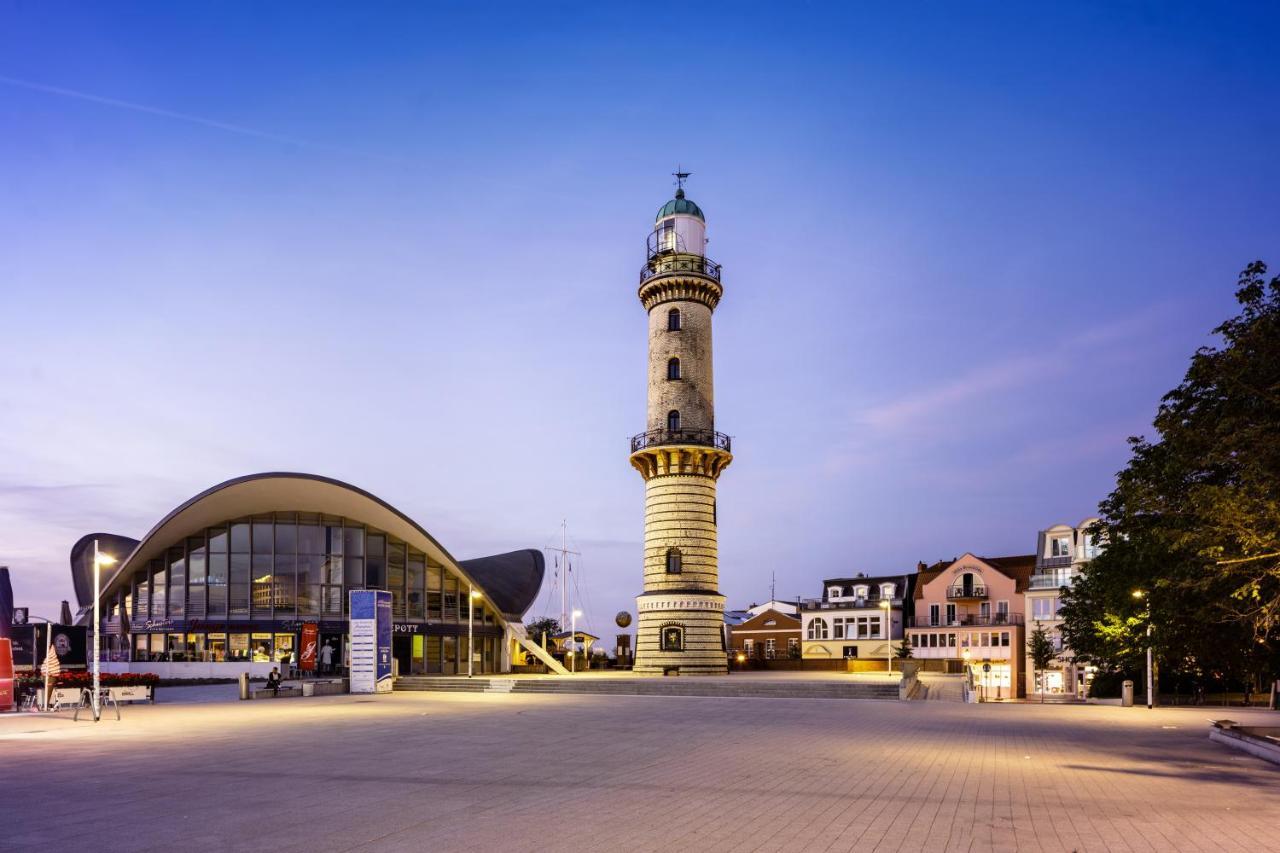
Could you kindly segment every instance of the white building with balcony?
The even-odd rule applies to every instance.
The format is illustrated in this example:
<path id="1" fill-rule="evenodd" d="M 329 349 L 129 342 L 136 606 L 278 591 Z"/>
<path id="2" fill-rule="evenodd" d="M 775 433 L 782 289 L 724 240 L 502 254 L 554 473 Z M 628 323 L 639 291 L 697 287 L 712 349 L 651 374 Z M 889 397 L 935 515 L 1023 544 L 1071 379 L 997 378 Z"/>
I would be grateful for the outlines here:
<path id="1" fill-rule="evenodd" d="M 1028 637 L 1038 624 L 1046 629 L 1059 655 L 1050 668 L 1040 673 L 1036 673 L 1029 656 L 1026 663 L 1027 695 L 1085 696 L 1089 672 L 1086 667 L 1076 662 L 1074 654 L 1062 641 L 1060 612 L 1063 593 L 1071 587 L 1079 575 L 1082 566 L 1099 553 L 1100 545 L 1091 530 L 1098 519 L 1090 516 L 1076 525 L 1057 524 L 1039 532 L 1036 555 L 1036 565 L 1025 594 Z"/>
<path id="2" fill-rule="evenodd" d="M 911 615 L 914 575 L 871 577 L 861 574 L 854 577 L 825 580 L 822 598 L 801 600 L 799 614 L 802 625 L 802 657 L 806 659 L 868 659 L 884 661 L 903 637 L 903 628 Z"/>

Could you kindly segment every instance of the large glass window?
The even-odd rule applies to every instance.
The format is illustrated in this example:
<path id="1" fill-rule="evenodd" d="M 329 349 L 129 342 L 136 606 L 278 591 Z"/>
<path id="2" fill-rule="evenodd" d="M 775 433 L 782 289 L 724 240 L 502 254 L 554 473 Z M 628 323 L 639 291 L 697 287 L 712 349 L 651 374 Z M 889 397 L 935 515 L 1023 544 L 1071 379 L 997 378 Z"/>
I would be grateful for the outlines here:
<path id="1" fill-rule="evenodd" d="M 167 614 L 166 605 L 167 600 L 166 591 L 166 569 L 164 564 L 152 561 L 151 588 L 151 616 L 155 619 L 165 619 Z"/>
<path id="2" fill-rule="evenodd" d="M 251 556 L 246 553 L 233 553 L 230 557 L 230 569 L 229 606 L 230 616 L 243 618 L 249 615 L 250 592 Z"/>
<path id="3" fill-rule="evenodd" d="M 450 675 L 457 674 L 458 670 L 457 649 L 457 638 L 453 636 L 445 636 L 441 638 L 442 640 L 442 665 L 441 670 L 443 674 Z"/>
<path id="4" fill-rule="evenodd" d="M 171 619 L 180 620 L 185 619 L 186 567 L 184 550 L 180 547 L 169 549 L 168 615 Z"/>
<path id="5" fill-rule="evenodd" d="M 371 589 L 387 589 L 386 564 L 386 537 L 382 535 L 366 534 L 365 587 Z"/>
<path id="6" fill-rule="evenodd" d="M 245 633 L 234 633 L 229 635 L 228 654 L 228 659 L 235 661 L 246 661 L 250 659 L 250 641 L 249 634 Z"/>
<path id="7" fill-rule="evenodd" d="M 271 554 L 273 546 L 273 536 L 272 523 L 268 521 L 254 521 L 252 525 L 252 553 L 257 554 Z"/>
<path id="8" fill-rule="evenodd" d="M 426 636 L 425 641 L 424 662 L 427 674 L 438 674 L 442 672 L 442 638 L 438 636 Z"/>
<path id="9" fill-rule="evenodd" d="M 406 575 L 406 545 L 390 541 L 387 545 L 386 562 L 387 570 L 387 585 L 392 594 L 392 611 L 393 617 L 405 618 L 405 595 L 404 591 Z"/>
<path id="10" fill-rule="evenodd" d="M 224 633 L 211 633 L 207 635 L 207 650 L 208 660 L 212 662 L 222 662 L 227 660 L 227 635 Z"/>
<path id="11" fill-rule="evenodd" d="M 272 635 L 268 633 L 252 633 L 250 637 L 251 659 L 254 662 L 272 662 Z"/>
<path id="12" fill-rule="evenodd" d="M 207 616 L 212 617 L 227 616 L 229 569 L 227 549 L 229 543 L 227 529 L 215 529 L 210 531 L 207 577 Z"/>
<path id="13" fill-rule="evenodd" d="M 279 663 L 282 673 L 289 667 L 297 664 L 294 655 L 294 635 L 290 633 L 276 633 L 274 637 L 274 660 Z"/>
<path id="14" fill-rule="evenodd" d="M 299 555 L 297 559 L 297 608 L 299 615 L 314 615 L 318 613 L 321 599 L 322 579 L 326 566 L 326 557 L 321 554 L 311 554 L 307 555 Z"/>
<path id="15" fill-rule="evenodd" d="M 459 587 L 457 578 L 446 571 L 444 579 L 443 606 L 443 619 L 447 622 L 457 622 L 460 616 L 459 607 Z"/>
<path id="16" fill-rule="evenodd" d="M 424 595 L 426 564 L 424 555 L 416 552 L 410 552 L 407 565 L 406 597 L 407 617 L 411 619 L 423 619 L 425 615 L 425 599 Z"/>
<path id="17" fill-rule="evenodd" d="M 297 559 L 295 555 L 277 553 L 274 558 L 274 571 L 271 584 L 275 618 L 291 618 L 295 615 L 296 605 L 296 583 Z"/>
<path id="18" fill-rule="evenodd" d="M 195 619 L 203 618 L 206 614 L 206 592 L 207 556 L 203 538 L 188 540 L 187 572 L 188 576 L 188 606 L 187 610 L 188 618 Z"/>
<path id="19" fill-rule="evenodd" d="M 254 616 L 261 616 L 270 617 L 272 613 L 273 574 L 274 570 L 273 557 L 269 554 L 255 554 L 252 557 L 251 573 L 252 577 L 252 612 Z"/>
<path id="20" fill-rule="evenodd" d="M 429 562 L 427 572 L 427 620 L 440 621 L 443 617 L 442 590 L 442 567 L 434 562 Z"/>

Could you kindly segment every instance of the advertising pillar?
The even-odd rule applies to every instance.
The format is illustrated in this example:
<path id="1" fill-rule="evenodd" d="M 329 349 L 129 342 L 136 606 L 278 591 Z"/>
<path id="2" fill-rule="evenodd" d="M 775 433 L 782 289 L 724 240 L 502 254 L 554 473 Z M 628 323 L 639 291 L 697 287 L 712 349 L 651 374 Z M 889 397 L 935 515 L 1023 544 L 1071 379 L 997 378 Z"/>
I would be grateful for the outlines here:
<path id="1" fill-rule="evenodd" d="M 385 693 L 391 691 L 393 684 L 391 659 L 392 649 L 391 592 L 379 590 L 351 590 L 350 595 L 350 631 L 349 644 L 350 666 L 350 693 Z"/>

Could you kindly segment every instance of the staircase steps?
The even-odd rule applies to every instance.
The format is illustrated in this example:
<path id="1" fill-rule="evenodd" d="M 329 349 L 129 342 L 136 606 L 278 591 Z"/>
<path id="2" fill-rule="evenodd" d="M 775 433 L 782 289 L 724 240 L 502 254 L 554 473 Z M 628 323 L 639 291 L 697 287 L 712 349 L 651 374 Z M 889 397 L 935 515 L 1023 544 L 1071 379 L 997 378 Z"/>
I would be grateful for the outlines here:
<path id="1" fill-rule="evenodd" d="M 726 679 L 594 679 L 586 677 L 573 677 L 524 679 L 514 678 L 411 676 L 398 678 L 394 689 L 404 691 L 484 693 L 636 695 L 665 696 L 777 698 L 870 699 L 898 699 L 897 683 L 837 682 L 769 682 Z"/>

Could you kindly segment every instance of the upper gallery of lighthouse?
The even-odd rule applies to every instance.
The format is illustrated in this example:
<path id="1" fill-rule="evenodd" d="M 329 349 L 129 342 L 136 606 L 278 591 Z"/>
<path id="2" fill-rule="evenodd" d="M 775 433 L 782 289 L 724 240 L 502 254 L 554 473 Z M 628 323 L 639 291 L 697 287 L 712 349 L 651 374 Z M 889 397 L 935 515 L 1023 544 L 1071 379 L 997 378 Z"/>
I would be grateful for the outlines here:
<path id="1" fill-rule="evenodd" d="M 683 185 L 690 173 L 678 171 L 675 197 L 664 204 L 658 211 L 653 232 L 648 241 L 649 256 L 672 253 L 705 256 L 706 236 L 705 218 L 699 206 L 685 196 Z"/>

